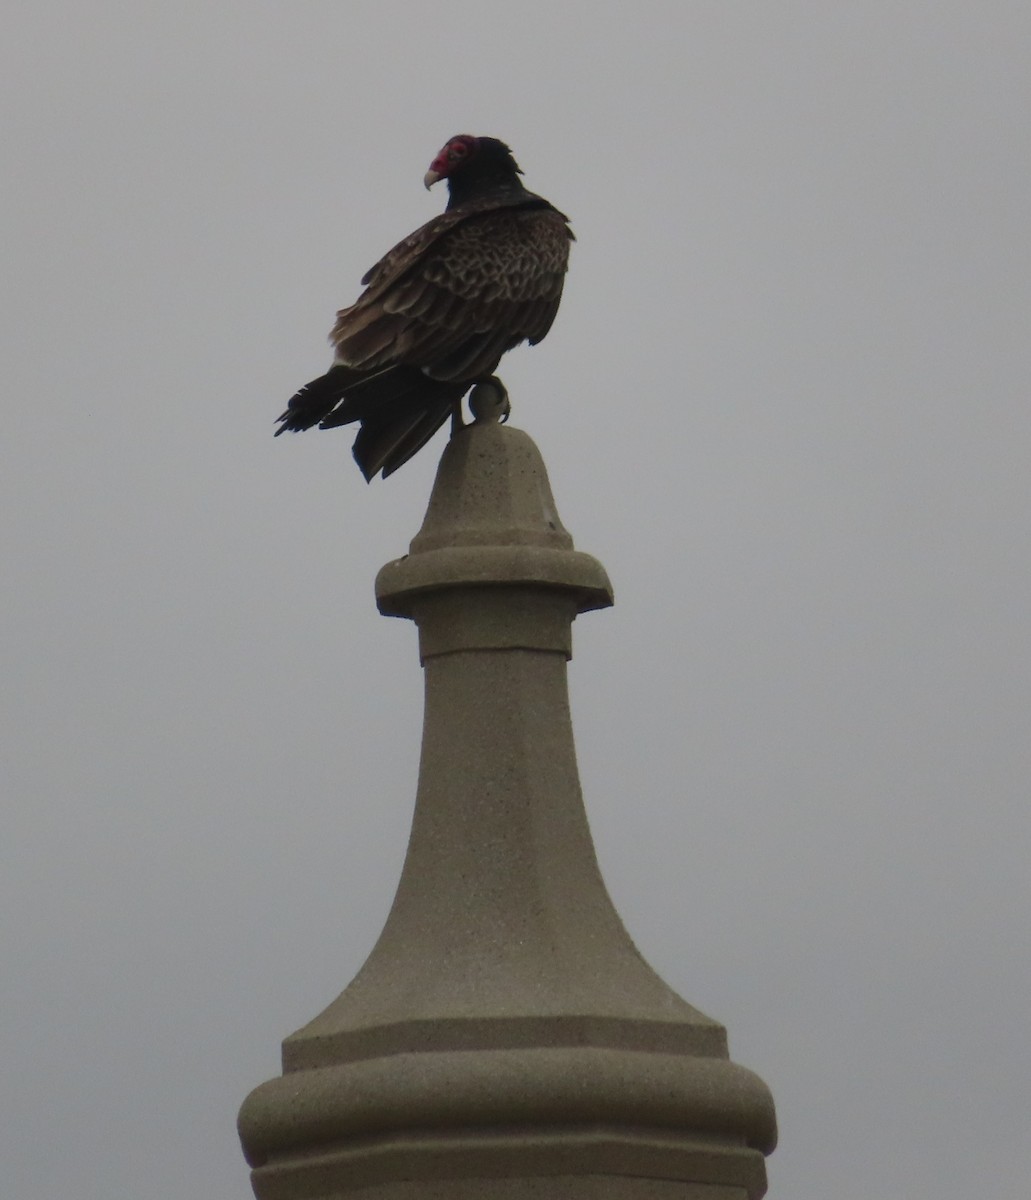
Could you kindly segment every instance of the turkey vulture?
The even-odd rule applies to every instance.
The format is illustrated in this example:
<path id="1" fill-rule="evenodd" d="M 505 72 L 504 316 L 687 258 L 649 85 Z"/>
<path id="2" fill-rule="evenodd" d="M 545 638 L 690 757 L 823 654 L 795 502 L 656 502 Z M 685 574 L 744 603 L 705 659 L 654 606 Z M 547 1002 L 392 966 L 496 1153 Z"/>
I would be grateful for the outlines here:
<path id="1" fill-rule="evenodd" d="M 367 480 L 396 471 L 428 441 L 452 412 L 459 422 L 461 399 L 470 388 L 491 376 L 503 354 L 525 340 L 534 345 L 546 336 L 558 310 L 573 233 L 564 214 L 524 187 L 509 147 L 495 138 L 461 135 L 451 138 L 434 159 L 423 181 L 428 189 L 441 178 L 448 179 L 449 198 L 446 210 L 396 245 L 361 279 L 366 288 L 353 305 L 340 311 L 330 337 L 336 354 L 330 371 L 298 390 L 280 419 L 278 433 L 361 422 L 352 453 Z"/>

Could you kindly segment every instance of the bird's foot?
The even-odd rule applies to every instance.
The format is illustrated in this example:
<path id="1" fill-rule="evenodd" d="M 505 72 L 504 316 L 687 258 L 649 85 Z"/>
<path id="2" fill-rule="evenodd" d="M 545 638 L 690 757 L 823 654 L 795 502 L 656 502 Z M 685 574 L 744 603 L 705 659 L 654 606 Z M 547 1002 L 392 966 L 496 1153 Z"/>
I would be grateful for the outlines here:
<path id="1" fill-rule="evenodd" d="M 511 411 L 511 404 L 507 390 L 501 380 L 496 376 L 492 376 L 478 383 L 472 390 L 469 396 L 469 408 L 476 423 L 504 423 L 508 421 Z"/>

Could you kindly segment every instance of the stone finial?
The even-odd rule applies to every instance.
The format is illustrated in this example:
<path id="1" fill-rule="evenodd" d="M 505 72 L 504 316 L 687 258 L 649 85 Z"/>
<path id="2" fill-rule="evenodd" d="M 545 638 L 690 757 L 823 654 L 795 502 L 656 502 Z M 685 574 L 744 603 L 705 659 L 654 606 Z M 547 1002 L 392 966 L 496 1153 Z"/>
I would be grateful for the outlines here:
<path id="1" fill-rule="evenodd" d="M 258 1200 L 343 1197 L 366 1188 L 367 1200 L 596 1197 L 695 1200 L 755 1200 L 765 1192 L 764 1160 L 776 1140 L 773 1102 L 762 1080 L 728 1060 L 725 1029 L 679 998 L 644 962 L 624 930 L 600 877 L 580 794 L 565 678 L 576 614 L 612 604 L 612 592 L 602 565 L 574 548 L 558 517 L 540 454 L 525 433 L 493 422 L 486 401 L 477 422 L 455 434 L 443 455 L 426 518 L 406 557 L 384 566 L 375 584 L 380 611 L 416 621 L 425 676 L 425 720 L 417 802 L 404 870 L 383 933 L 357 977 L 328 1008 L 283 1043 L 283 1076 L 257 1087 L 240 1110 L 240 1132 Z"/>

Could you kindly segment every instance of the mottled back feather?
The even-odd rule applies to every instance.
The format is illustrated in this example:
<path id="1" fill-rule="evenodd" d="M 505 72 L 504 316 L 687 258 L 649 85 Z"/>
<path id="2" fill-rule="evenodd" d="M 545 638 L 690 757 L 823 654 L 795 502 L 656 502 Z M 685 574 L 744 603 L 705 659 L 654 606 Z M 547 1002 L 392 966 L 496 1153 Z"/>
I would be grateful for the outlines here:
<path id="1" fill-rule="evenodd" d="M 572 234 L 564 215 L 528 192 L 520 203 L 472 206 L 443 213 L 400 243 L 367 273 L 368 287 L 355 304 L 339 313 L 331 337 L 338 363 L 369 370 L 392 363 L 418 366 L 431 378 L 476 380 L 492 373 L 504 353 L 525 340 L 538 343 L 550 329 L 560 302 Z"/>

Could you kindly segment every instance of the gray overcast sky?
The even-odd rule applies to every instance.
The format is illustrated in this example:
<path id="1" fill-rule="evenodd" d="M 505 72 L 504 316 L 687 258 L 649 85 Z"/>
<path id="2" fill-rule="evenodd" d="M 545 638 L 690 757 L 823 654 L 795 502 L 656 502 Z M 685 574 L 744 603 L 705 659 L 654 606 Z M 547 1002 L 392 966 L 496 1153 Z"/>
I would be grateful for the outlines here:
<path id="1" fill-rule="evenodd" d="M 769 1165 L 772 1197 L 1025 1198 L 1031 1169 L 1029 608 L 1031 7 L 1024 0 L 700 3 L 140 3 L 15 5 L 0 45 L 4 113 L 2 535 L 4 539 L 2 951 L 0 1142 L 5 1194 L 20 1200 L 181 1200 L 250 1194 L 233 1122 L 246 1091 L 278 1071 L 279 1043 L 349 982 L 381 927 L 401 866 L 415 785 L 422 698 L 413 628 L 375 614 L 371 581 L 419 528 L 441 442 L 384 484 L 365 485 L 350 460 L 350 430 L 272 440 L 273 420 L 293 390 L 329 364 L 325 332 L 371 262 L 445 202 L 420 179 L 444 139 L 463 130 L 511 142 L 530 184 L 572 216 L 578 237 L 563 309 L 548 341 L 505 362 L 515 421 L 541 445 L 565 525 L 611 572 L 618 607 L 578 620 L 571 684 L 586 802 L 608 886 L 643 954 L 689 1001 L 728 1024 L 732 1054 L 773 1088 L 783 1137 Z"/>

